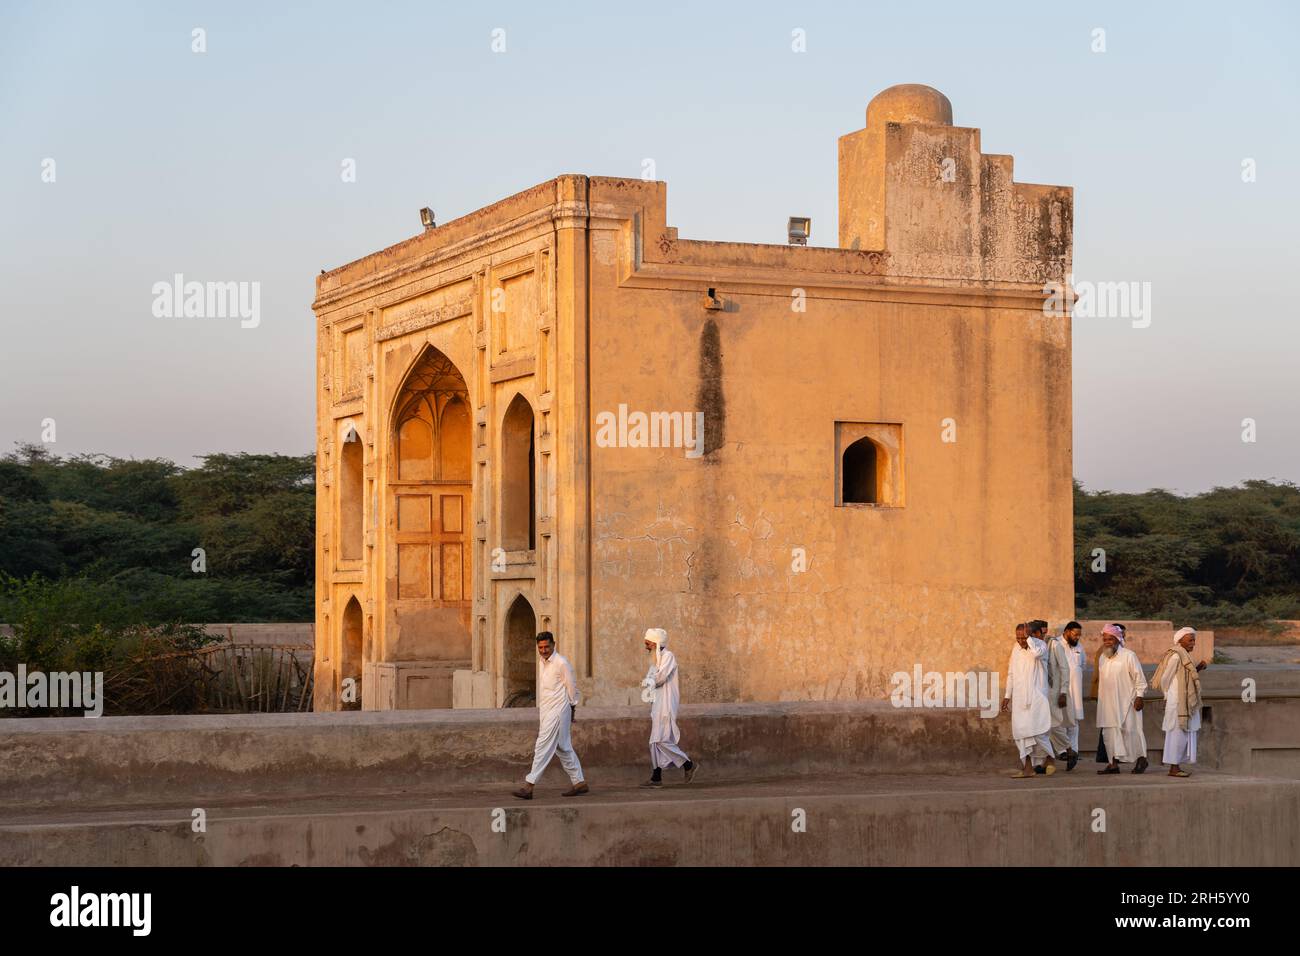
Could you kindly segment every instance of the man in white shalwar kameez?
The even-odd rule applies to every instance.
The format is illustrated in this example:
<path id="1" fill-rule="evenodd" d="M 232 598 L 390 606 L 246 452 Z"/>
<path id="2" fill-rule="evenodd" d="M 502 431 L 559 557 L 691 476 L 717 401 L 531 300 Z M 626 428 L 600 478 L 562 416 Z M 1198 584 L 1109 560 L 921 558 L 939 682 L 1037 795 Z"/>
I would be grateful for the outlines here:
<path id="1" fill-rule="evenodd" d="M 1002 705 L 1002 712 L 1010 711 L 1012 720 L 1012 734 L 1024 766 L 1012 777 L 1025 779 L 1037 773 L 1054 774 L 1055 768 L 1049 735 L 1051 720 L 1048 697 L 1047 646 L 1043 641 L 1028 635 L 1025 624 L 1016 628 L 1016 645 L 1012 648 L 1007 668 L 1006 691 Z"/>
<path id="2" fill-rule="evenodd" d="M 574 671 L 567 659 L 555 651 L 554 637 L 549 631 L 537 634 L 537 644 L 540 661 L 537 697 L 539 716 L 539 729 L 532 768 L 523 787 L 512 794 L 521 799 L 532 799 L 534 787 L 552 758 L 557 755 L 572 784 L 563 796 L 580 796 L 588 792 L 580 762 L 572 746 L 570 733 L 574 710 L 579 698 Z"/>
<path id="3" fill-rule="evenodd" d="M 643 683 L 643 699 L 651 703 L 652 726 L 649 741 L 652 771 L 651 778 L 640 786 L 652 788 L 662 787 L 662 769 L 682 764 L 686 783 L 691 783 L 698 770 L 699 762 L 693 762 L 679 746 L 680 734 L 677 722 L 677 714 L 680 702 L 677 662 L 673 653 L 667 649 L 668 635 L 664 629 L 652 628 L 645 632 L 644 641 L 647 651 L 654 654 Z"/>
<path id="4" fill-rule="evenodd" d="M 1165 712 L 1162 726 L 1165 736 L 1163 763 L 1169 766 L 1169 776 L 1188 777 L 1189 773 L 1181 768 L 1181 763 L 1196 763 L 1197 738 L 1201 723 L 1201 693 L 1199 672 L 1207 666 L 1205 661 L 1193 662 L 1191 655 L 1196 646 L 1196 630 L 1186 626 L 1174 634 L 1174 646 L 1166 654 L 1152 678 L 1152 684 L 1160 689 L 1165 697 Z"/>
<path id="5" fill-rule="evenodd" d="M 1085 653 L 1080 645 L 1081 625 L 1072 620 L 1065 627 L 1061 636 L 1048 640 L 1050 662 L 1049 669 L 1052 724 L 1050 734 L 1053 752 L 1060 758 L 1065 759 L 1067 772 L 1073 770 L 1078 761 L 1078 745 L 1079 721 L 1084 717 L 1082 680 L 1085 663 Z"/>
<path id="6" fill-rule="evenodd" d="M 1148 764 L 1142 714 L 1143 696 L 1148 684 L 1137 654 L 1123 646 L 1124 631 L 1114 623 L 1102 629 L 1103 644 L 1098 657 L 1095 676 L 1097 704 L 1096 723 L 1101 731 L 1109 762 L 1098 774 L 1120 773 L 1118 762 L 1134 761 L 1133 773 L 1143 773 Z"/>

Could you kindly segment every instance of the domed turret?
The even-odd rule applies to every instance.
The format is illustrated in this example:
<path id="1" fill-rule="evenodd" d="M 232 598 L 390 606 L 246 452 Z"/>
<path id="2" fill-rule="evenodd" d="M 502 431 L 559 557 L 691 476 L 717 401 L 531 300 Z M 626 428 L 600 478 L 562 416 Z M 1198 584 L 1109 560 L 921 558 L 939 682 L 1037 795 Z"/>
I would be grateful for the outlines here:
<path id="1" fill-rule="evenodd" d="M 953 122 L 951 103 L 943 93 L 931 87 L 920 84 L 899 84 L 878 93 L 868 104 L 866 115 L 866 125 L 868 129 L 879 128 L 888 122 L 951 126 Z"/>

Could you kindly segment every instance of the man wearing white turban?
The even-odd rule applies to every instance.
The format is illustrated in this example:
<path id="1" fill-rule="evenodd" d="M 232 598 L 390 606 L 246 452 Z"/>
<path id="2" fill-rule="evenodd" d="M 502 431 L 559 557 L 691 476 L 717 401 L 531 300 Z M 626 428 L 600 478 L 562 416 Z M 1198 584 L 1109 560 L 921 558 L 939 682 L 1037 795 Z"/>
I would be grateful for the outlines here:
<path id="1" fill-rule="evenodd" d="M 1051 717 L 1048 696 L 1048 648 L 1042 640 L 1027 633 L 1031 625 L 1021 624 L 1016 627 L 1015 640 L 1008 663 L 1005 695 L 1002 704 L 1002 712 L 1011 714 L 1011 729 L 1023 766 L 1013 777 L 1022 779 L 1032 777 L 1035 773 L 1052 774 L 1056 772 L 1050 739 Z"/>
<path id="2" fill-rule="evenodd" d="M 1124 647 L 1125 634 L 1123 628 L 1115 624 L 1108 624 L 1102 630 L 1103 644 L 1098 657 L 1094 677 L 1094 695 L 1097 700 L 1096 723 L 1101 731 L 1109 763 L 1097 773 L 1106 774 L 1119 773 L 1118 761 L 1134 761 L 1133 773 L 1143 773 L 1148 764 L 1142 714 L 1143 698 L 1147 683 L 1140 661 L 1133 651 Z"/>
<path id="3" fill-rule="evenodd" d="M 677 663 L 674 654 L 667 649 L 668 635 L 663 628 L 650 628 L 644 634 L 645 649 L 654 655 L 643 683 L 643 699 L 651 703 L 652 724 L 649 743 L 652 766 L 652 777 L 640 786 L 651 788 L 662 788 L 662 768 L 682 764 L 685 774 L 685 783 L 691 783 L 700 767 L 698 761 L 693 762 L 679 746 L 680 734 L 677 722 L 677 713 L 680 701 Z"/>
<path id="4" fill-rule="evenodd" d="M 1181 768 L 1182 763 L 1196 763 L 1197 738 L 1201 723 L 1201 693 L 1199 672 L 1207 666 L 1205 661 L 1194 663 L 1191 656 L 1196 644 L 1196 630 L 1185 626 L 1175 633 L 1173 646 L 1165 655 L 1152 678 L 1152 683 L 1164 693 L 1166 704 L 1162 726 L 1165 736 L 1163 762 L 1169 766 L 1169 776 L 1188 777 L 1189 773 Z"/>

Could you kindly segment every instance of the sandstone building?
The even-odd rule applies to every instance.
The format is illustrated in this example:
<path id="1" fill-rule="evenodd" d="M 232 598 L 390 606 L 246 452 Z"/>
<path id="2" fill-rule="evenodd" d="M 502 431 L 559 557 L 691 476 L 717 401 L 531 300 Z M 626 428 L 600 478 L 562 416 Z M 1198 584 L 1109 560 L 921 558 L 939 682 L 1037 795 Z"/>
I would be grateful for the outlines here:
<path id="1" fill-rule="evenodd" d="M 340 708 L 345 678 L 359 679 L 364 708 L 499 707 L 531 701 L 537 629 L 554 630 L 591 703 L 630 703 L 644 670 L 643 629 L 665 627 L 683 664 L 686 701 L 885 697 L 893 671 L 1003 668 L 1013 622 L 1037 615 L 1059 621 L 1073 613 L 1070 317 L 1044 313 L 1045 283 L 1064 280 L 1071 268 L 1072 190 L 1014 182 L 1011 157 L 981 153 L 979 130 L 953 126 L 950 101 L 928 86 L 896 86 L 871 100 L 864 128 L 839 139 L 839 248 L 691 241 L 667 224 L 665 183 L 566 174 L 318 277 L 318 491 L 316 708 Z"/>

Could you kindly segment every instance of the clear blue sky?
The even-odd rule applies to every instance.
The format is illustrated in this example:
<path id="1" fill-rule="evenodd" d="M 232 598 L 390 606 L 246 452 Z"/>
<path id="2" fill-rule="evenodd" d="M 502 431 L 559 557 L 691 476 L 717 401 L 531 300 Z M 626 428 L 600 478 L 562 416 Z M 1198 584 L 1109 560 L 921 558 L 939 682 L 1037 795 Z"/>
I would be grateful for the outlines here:
<path id="1" fill-rule="evenodd" d="M 1121 318 L 1075 321 L 1075 473 L 1089 488 L 1198 490 L 1254 477 L 1300 480 L 1299 315 L 1291 295 L 1300 211 L 1296 5 L 964 3 L 510 4 L 360 3 L 5 3 L 0 12 L 0 450 L 40 438 L 42 418 L 57 421 L 55 450 L 176 459 L 214 451 L 307 452 L 313 449 L 314 276 L 419 231 L 417 208 L 429 204 L 443 222 L 563 172 L 639 176 L 646 157 L 669 186 L 669 220 L 688 238 L 783 242 L 787 215 L 811 215 L 814 244 L 832 244 L 836 233 L 836 137 L 861 127 L 868 98 L 893 83 L 926 82 L 950 96 L 957 125 L 981 127 L 984 152 L 1014 154 L 1017 180 L 1074 186 L 1077 277 L 1152 283 L 1152 326 L 1140 330 Z M 151 286 L 179 272 L 193 279 L 261 282 L 261 327 L 241 330 L 238 321 L 155 319 Z M 193 28 L 206 29 L 207 53 L 191 53 Z M 1256 419 L 1258 441 L 1241 442 L 1241 420 Z M 793 29 L 806 30 L 807 53 L 791 52 Z M 1257 182 L 1241 182 L 1241 161 L 1256 160 Z M 341 181 L 343 159 L 356 159 L 357 182 Z M 1095 27 L 1106 29 L 1106 53 L 1091 52 Z M 506 53 L 491 52 L 493 29 L 505 29 Z M 41 182 L 43 159 L 55 159 L 56 182 Z"/>

